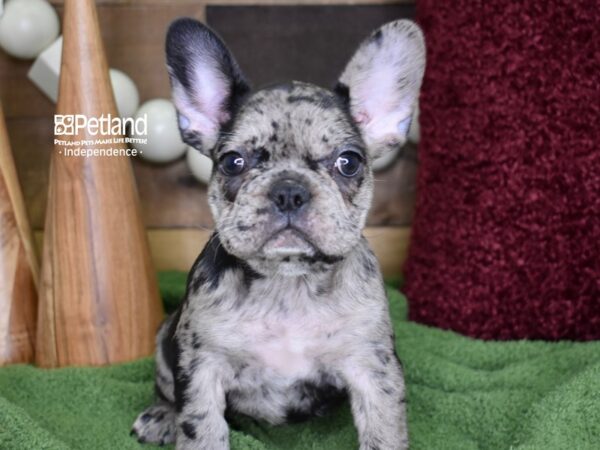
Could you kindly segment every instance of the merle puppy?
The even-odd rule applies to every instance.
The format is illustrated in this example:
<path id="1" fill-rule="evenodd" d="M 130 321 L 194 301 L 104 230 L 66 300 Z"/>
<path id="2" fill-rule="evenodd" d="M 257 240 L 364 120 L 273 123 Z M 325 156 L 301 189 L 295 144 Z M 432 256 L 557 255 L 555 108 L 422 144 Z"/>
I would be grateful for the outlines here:
<path id="1" fill-rule="evenodd" d="M 140 414 L 132 428 L 142 442 L 176 443 L 177 449 L 229 449 L 226 409 L 276 424 L 321 413 L 348 394 L 362 450 L 405 449 L 408 445 L 404 382 L 400 363 L 395 354 L 393 333 L 382 278 L 377 261 L 362 234 L 374 187 L 371 166 L 373 159 L 403 144 L 423 76 L 425 61 L 424 41 L 420 28 L 406 19 L 384 25 L 362 43 L 339 78 L 334 92 L 296 81 L 265 88 L 253 93 L 229 50 L 211 30 L 193 19 L 179 19 L 170 26 L 166 42 L 167 64 L 183 140 L 214 160 L 215 168 L 209 187 L 209 201 L 217 229 L 189 273 L 186 296 L 180 308 L 161 326 L 157 336 L 156 403 Z"/>

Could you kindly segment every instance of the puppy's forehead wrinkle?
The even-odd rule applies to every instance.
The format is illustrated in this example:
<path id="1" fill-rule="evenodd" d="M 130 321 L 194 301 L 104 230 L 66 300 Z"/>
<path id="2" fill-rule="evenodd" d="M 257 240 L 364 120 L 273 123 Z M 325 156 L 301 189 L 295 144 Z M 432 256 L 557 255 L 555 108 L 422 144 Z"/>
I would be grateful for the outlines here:
<path id="1" fill-rule="evenodd" d="M 226 135 L 222 137 L 222 143 L 217 152 L 219 154 L 239 148 L 245 148 L 249 151 L 259 148 L 266 148 L 275 159 L 302 158 L 308 156 L 316 160 L 329 156 L 338 148 L 348 145 L 352 145 L 360 148 L 365 147 L 362 139 L 341 98 L 329 91 L 310 84 L 298 82 L 291 82 L 287 84 L 269 87 L 254 93 L 240 109 Z"/>

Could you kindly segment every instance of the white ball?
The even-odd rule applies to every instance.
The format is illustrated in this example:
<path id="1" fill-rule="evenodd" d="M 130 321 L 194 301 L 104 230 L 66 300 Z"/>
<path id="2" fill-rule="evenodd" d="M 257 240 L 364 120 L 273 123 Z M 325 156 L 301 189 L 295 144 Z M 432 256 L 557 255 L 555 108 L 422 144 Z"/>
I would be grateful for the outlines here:
<path id="1" fill-rule="evenodd" d="M 386 168 L 392 164 L 396 159 L 400 151 L 401 146 L 397 146 L 395 149 L 388 152 L 382 156 L 372 161 L 372 167 L 374 171 L 380 171 Z"/>
<path id="2" fill-rule="evenodd" d="M 12 0 L 6 3 L 3 14 L 0 20 L 0 45 L 6 52 L 15 57 L 23 59 L 35 58 L 59 36 L 59 18 L 53 7 L 46 0 Z"/>
<path id="3" fill-rule="evenodd" d="M 145 114 L 147 118 L 147 144 L 136 144 L 142 158 L 158 163 L 164 163 L 176 160 L 182 156 L 186 152 L 187 146 L 182 140 L 179 132 L 175 107 L 171 102 L 165 99 L 154 99 L 148 101 L 141 105 L 136 114 L 135 119 L 142 118 Z"/>
<path id="4" fill-rule="evenodd" d="M 419 110 L 419 104 L 417 103 L 414 110 L 411 123 L 408 134 L 408 140 L 416 144 L 420 143 L 420 134 L 419 115 L 420 111 Z"/>
<path id="5" fill-rule="evenodd" d="M 135 113 L 139 106 L 139 94 L 136 85 L 130 77 L 121 71 L 110 68 L 109 73 L 117 108 L 119 115 L 124 118 L 132 117 Z"/>
<path id="6" fill-rule="evenodd" d="M 192 173 L 197 180 L 207 185 L 209 181 L 212 174 L 213 165 L 213 161 L 208 157 L 204 155 L 198 150 L 192 147 L 188 147 L 186 157 L 189 168 Z"/>

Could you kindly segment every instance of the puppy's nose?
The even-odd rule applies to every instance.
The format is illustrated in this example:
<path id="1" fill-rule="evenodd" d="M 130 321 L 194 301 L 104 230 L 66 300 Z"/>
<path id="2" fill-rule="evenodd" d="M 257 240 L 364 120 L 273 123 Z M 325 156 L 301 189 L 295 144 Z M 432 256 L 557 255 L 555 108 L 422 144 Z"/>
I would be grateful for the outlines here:
<path id="1" fill-rule="evenodd" d="M 278 209 L 279 211 L 289 213 L 297 210 L 310 201 L 310 192 L 301 184 L 298 181 L 290 179 L 283 179 L 274 183 L 269 193 L 269 197 Z"/>

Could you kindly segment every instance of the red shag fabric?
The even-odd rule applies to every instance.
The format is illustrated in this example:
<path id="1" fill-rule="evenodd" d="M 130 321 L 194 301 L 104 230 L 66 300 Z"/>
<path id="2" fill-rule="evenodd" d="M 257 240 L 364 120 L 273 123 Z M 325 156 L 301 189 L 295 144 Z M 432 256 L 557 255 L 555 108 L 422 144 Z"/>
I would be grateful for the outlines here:
<path id="1" fill-rule="evenodd" d="M 421 140 L 417 203 L 410 253 L 405 269 L 405 290 L 410 300 L 410 316 L 413 320 L 485 339 L 533 338 L 590 340 L 600 338 L 600 8 L 597 1 L 571 0 L 496 0 L 488 2 L 461 0 L 420 0 L 417 17 L 425 32 L 428 48 L 428 63 L 421 100 Z"/>

